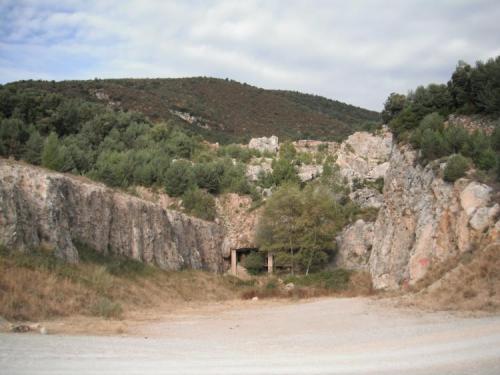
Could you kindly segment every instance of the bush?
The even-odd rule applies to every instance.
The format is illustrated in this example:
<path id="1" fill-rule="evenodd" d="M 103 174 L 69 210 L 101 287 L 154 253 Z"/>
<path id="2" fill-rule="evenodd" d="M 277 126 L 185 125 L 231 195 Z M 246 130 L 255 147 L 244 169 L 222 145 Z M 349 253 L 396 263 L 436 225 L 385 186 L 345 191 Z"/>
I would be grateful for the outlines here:
<path id="1" fill-rule="evenodd" d="M 215 201 L 213 197 L 208 193 L 202 190 L 198 189 L 193 189 L 187 191 L 182 197 L 183 201 L 183 205 L 187 213 L 202 219 L 211 221 L 215 219 L 216 213 Z"/>
<path id="2" fill-rule="evenodd" d="M 449 182 L 453 182 L 460 178 L 464 176 L 469 167 L 469 163 L 467 159 L 460 154 L 457 154 L 450 157 L 448 161 L 444 170 L 444 180 Z"/>
<path id="3" fill-rule="evenodd" d="M 212 162 L 208 163 L 203 163 L 197 164 L 193 167 L 193 171 L 196 184 L 200 188 L 208 190 L 208 192 L 216 194 L 220 192 L 222 176 L 224 175 L 225 169 L 224 164 L 220 162 Z"/>
<path id="4" fill-rule="evenodd" d="M 262 272 L 264 268 L 264 257 L 262 253 L 256 252 L 252 252 L 246 256 L 243 262 L 243 265 L 251 275 L 256 275 Z"/>
<path id="5" fill-rule="evenodd" d="M 174 162 L 173 162 L 169 169 L 165 172 L 165 182 L 164 180 L 165 191 L 171 196 L 180 196 L 190 189 L 194 184 L 194 179 L 192 167 L 190 162 L 183 160 L 179 160 Z"/>
<path id="6" fill-rule="evenodd" d="M 113 302 L 104 296 L 103 298 L 99 299 L 96 303 L 91 306 L 91 312 L 93 315 L 103 317 L 108 319 L 115 318 L 121 318 L 123 313 L 123 308 L 119 303 Z"/>

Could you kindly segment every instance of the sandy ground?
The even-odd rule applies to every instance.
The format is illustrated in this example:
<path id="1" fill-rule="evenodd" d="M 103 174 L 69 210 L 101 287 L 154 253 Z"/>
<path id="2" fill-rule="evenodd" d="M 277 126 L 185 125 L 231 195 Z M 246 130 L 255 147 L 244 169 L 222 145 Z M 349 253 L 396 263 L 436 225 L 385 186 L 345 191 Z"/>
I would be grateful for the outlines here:
<path id="1" fill-rule="evenodd" d="M 250 302 L 233 306 L 215 305 L 197 310 L 193 308 L 160 319 L 154 318 L 127 327 L 128 334 L 107 336 L 7 334 L 0 334 L 0 374 L 261 374 L 500 374 L 500 316 L 463 317 L 444 313 L 431 313 L 391 307 L 383 301 L 363 298 L 341 298 L 292 303 Z"/>

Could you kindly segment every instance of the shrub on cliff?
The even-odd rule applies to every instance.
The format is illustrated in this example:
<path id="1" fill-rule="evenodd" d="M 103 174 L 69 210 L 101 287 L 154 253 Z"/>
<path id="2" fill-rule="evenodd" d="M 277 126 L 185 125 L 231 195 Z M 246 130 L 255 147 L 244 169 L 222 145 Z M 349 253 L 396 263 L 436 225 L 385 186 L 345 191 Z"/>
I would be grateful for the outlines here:
<path id="1" fill-rule="evenodd" d="M 183 202 L 183 206 L 188 214 L 192 215 L 205 220 L 214 220 L 216 215 L 216 211 L 215 202 L 214 198 L 208 193 L 202 190 L 198 189 L 190 189 L 182 195 Z"/>
<path id="2" fill-rule="evenodd" d="M 449 182 L 453 182 L 462 177 L 465 176 L 466 171 L 468 170 L 469 164 L 468 160 L 460 154 L 457 154 L 450 157 L 448 161 L 444 170 L 444 180 Z"/>

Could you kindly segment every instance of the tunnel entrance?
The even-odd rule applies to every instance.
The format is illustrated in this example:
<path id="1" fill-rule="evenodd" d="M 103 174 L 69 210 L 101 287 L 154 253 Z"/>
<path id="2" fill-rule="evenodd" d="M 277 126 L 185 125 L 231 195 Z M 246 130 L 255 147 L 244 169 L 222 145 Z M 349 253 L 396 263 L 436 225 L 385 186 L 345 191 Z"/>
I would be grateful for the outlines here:
<path id="1" fill-rule="evenodd" d="M 231 249 L 231 267 L 230 272 L 235 276 L 249 276 L 245 268 L 242 264 L 245 257 L 250 253 L 258 251 L 258 248 L 241 248 L 237 249 Z M 264 266 L 266 267 L 269 274 L 273 274 L 274 264 L 274 255 L 270 251 L 267 255 L 266 260 Z"/>

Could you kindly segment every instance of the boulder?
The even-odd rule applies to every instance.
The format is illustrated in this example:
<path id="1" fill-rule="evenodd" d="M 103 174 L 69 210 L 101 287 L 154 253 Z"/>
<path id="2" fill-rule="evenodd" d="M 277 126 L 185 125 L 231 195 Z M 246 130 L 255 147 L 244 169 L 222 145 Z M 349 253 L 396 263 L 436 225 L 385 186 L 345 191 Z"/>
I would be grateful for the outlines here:
<path id="1" fill-rule="evenodd" d="M 261 152 L 268 152 L 275 153 L 279 150 L 279 146 L 278 137 L 274 135 L 270 137 L 252 138 L 247 146 L 251 149 L 255 149 Z"/>

